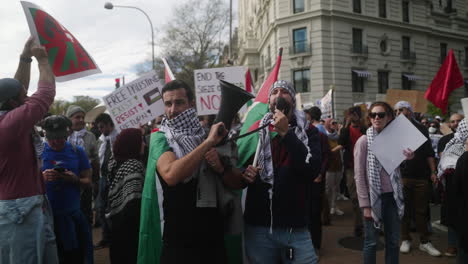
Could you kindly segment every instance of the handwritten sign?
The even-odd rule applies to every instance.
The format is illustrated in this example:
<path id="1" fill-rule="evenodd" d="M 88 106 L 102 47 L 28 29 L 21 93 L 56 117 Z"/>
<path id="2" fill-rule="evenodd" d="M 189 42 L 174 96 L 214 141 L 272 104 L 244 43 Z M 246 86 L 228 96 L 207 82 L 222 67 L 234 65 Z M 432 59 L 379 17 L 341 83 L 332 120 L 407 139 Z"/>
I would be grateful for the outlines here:
<path id="1" fill-rule="evenodd" d="M 217 114 L 219 110 L 221 99 L 221 90 L 219 80 L 223 80 L 231 83 L 245 90 L 245 68 L 240 66 L 238 67 L 212 68 L 195 70 L 194 73 L 196 101 L 198 115 L 206 115 Z"/>
<path id="2" fill-rule="evenodd" d="M 164 113 L 164 106 L 162 100 L 162 95 L 161 90 L 163 86 L 163 81 L 157 77 L 156 71 L 151 71 L 143 76 L 119 88 L 103 98 L 103 100 L 113 120 L 115 127 L 118 131 L 128 128 L 137 128 L 160 115 Z"/>
<path id="3" fill-rule="evenodd" d="M 328 93 L 320 100 L 320 106 L 322 114 L 322 119 L 329 118 L 333 118 L 333 91 L 331 88 Z"/>

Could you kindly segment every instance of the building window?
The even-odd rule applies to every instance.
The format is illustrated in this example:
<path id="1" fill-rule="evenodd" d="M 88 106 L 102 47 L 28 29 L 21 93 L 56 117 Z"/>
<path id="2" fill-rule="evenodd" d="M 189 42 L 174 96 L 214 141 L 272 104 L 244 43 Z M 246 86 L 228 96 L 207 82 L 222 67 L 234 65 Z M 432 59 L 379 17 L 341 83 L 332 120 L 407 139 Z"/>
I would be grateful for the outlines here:
<path id="1" fill-rule="evenodd" d="M 309 88 L 310 78 L 310 70 L 308 69 L 303 69 L 301 70 L 295 70 L 293 73 L 294 83 L 295 91 L 299 93 L 310 92 Z"/>
<path id="2" fill-rule="evenodd" d="M 466 47 L 464 48 L 465 52 L 465 57 L 464 66 L 467 67 L 468 67 L 468 47 Z"/>
<path id="3" fill-rule="evenodd" d="M 409 1 L 405 0 L 403 1 L 402 2 L 402 16 L 403 22 L 409 22 Z"/>
<path id="4" fill-rule="evenodd" d="M 388 17 L 387 16 L 386 4 L 386 0 L 379 0 L 379 17 L 384 18 Z"/>
<path id="5" fill-rule="evenodd" d="M 353 53 L 362 53 L 363 51 L 362 31 L 362 29 L 354 28 L 353 28 L 352 35 L 353 44 L 352 48 Z"/>
<path id="6" fill-rule="evenodd" d="M 378 71 L 378 93 L 386 93 L 388 89 L 389 85 L 389 72 L 387 71 Z"/>
<path id="7" fill-rule="evenodd" d="M 364 77 L 360 77 L 357 72 L 353 71 L 352 72 L 352 92 L 364 93 Z"/>
<path id="8" fill-rule="evenodd" d="M 442 64 L 444 61 L 447 54 L 447 44 L 445 43 L 440 43 L 440 63 Z"/>
<path id="9" fill-rule="evenodd" d="M 297 29 L 293 30 L 293 52 L 296 53 L 302 53 L 307 51 L 307 37 L 306 28 L 299 28 L 301 29 Z"/>
<path id="10" fill-rule="evenodd" d="M 356 13 L 361 13 L 361 0 L 353 0 L 353 12 Z"/>
<path id="11" fill-rule="evenodd" d="M 405 90 L 411 90 L 412 82 L 407 76 L 407 74 L 402 74 L 402 89 Z"/>
<path id="12" fill-rule="evenodd" d="M 293 0 L 293 12 L 296 13 L 304 12 L 305 9 L 304 0 Z"/>
<path id="13" fill-rule="evenodd" d="M 405 59 L 410 59 L 411 52 L 410 43 L 410 37 L 404 36 L 402 38 L 402 58 Z"/>

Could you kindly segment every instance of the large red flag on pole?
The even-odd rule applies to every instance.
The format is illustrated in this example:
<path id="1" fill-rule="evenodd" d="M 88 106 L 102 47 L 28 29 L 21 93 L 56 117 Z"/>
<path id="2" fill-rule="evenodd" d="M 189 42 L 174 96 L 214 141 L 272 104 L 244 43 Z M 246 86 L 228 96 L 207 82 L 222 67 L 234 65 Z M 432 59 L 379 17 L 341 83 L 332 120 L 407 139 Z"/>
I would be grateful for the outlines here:
<path id="1" fill-rule="evenodd" d="M 445 114 L 447 110 L 449 96 L 451 92 L 460 87 L 463 86 L 464 82 L 463 77 L 460 71 L 454 55 L 452 49 L 450 49 L 448 54 L 445 59 L 444 62 L 437 73 L 426 92 L 424 97 L 431 102 L 437 107 Z"/>

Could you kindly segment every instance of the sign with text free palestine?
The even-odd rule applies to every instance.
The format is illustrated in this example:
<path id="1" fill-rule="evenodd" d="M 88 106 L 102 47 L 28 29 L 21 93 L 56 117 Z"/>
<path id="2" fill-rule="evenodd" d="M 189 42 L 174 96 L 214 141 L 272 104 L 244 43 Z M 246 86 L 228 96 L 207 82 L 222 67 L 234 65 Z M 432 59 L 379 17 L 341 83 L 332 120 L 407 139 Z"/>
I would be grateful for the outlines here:
<path id="1" fill-rule="evenodd" d="M 60 82 L 71 80 L 102 72 L 89 54 L 72 34 L 52 16 L 40 7 L 30 2 L 21 1 L 24 10 L 31 34 L 40 45 L 44 46 L 49 56 L 49 62 L 57 81 Z"/>
<path id="2" fill-rule="evenodd" d="M 142 125 L 152 120 L 158 116 L 164 113 L 164 108 L 161 91 L 163 84 L 163 80 L 159 79 L 155 71 L 152 71 L 139 78 L 119 88 L 103 98 L 103 100 L 113 120 L 115 127 L 119 132 L 124 129 L 129 128 L 138 128 Z"/>
<path id="3" fill-rule="evenodd" d="M 233 84 L 245 90 L 245 68 L 241 66 L 234 67 L 215 68 L 194 70 L 194 77 L 196 101 L 198 115 L 208 115 L 217 114 L 219 110 L 221 98 L 221 90 L 219 80 L 223 80 Z"/>

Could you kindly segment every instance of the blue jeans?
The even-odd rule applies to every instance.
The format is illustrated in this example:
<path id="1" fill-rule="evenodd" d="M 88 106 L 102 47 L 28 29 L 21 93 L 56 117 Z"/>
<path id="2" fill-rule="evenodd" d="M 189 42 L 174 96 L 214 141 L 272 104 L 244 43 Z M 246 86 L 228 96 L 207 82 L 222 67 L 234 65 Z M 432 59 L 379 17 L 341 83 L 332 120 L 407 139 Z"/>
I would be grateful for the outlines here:
<path id="1" fill-rule="evenodd" d="M 106 210 L 108 203 L 108 187 L 107 178 L 102 176 L 101 176 L 99 180 L 99 192 L 96 206 L 97 210 L 97 214 L 98 214 L 102 229 L 102 241 L 109 242 L 111 241 L 111 236 L 110 225 L 109 220 L 105 217 Z"/>
<path id="2" fill-rule="evenodd" d="M 35 264 L 53 264 L 58 263 L 57 248 L 55 239 L 52 212 L 48 201 L 44 194 L 11 200 L 0 200 L 0 263 L 5 264 L 28 263 Z"/>
<path id="3" fill-rule="evenodd" d="M 393 197 L 393 193 L 385 193 L 381 195 L 382 209 L 382 214 L 385 236 L 385 263 L 390 264 L 399 264 L 399 251 L 400 229 L 400 225 L 401 221 L 398 215 L 396 203 Z M 375 228 L 374 221 L 364 220 L 364 229 L 365 233 L 364 238 L 364 246 L 363 250 L 364 260 L 364 264 L 376 264 L 376 252 L 380 229 Z"/>
<path id="4" fill-rule="evenodd" d="M 270 227 L 254 226 L 245 224 L 244 230 L 245 250 L 248 260 L 250 264 L 270 264 L 274 263 L 293 264 L 313 264 L 317 263 L 317 258 L 311 239 L 310 234 L 307 228 L 273 228 L 272 234 L 270 234 Z M 291 260 L 288 256 L 290 247 L 293 251 L 293 257 Z"/>

